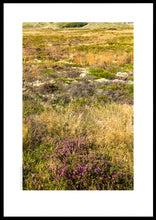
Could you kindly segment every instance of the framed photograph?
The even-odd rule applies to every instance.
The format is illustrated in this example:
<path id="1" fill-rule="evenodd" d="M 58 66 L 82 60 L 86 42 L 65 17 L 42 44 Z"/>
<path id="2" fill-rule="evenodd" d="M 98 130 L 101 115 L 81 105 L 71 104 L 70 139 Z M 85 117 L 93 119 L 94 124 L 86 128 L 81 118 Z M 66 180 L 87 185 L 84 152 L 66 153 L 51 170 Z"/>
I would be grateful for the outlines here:
<path id="1" fill-rule="evenodd" d="M 4 4 L 4 127 L 4 216 L 153 216 L 153 211 L 153 4 L 122 4 L 90 3 L 12 4 Z"/>

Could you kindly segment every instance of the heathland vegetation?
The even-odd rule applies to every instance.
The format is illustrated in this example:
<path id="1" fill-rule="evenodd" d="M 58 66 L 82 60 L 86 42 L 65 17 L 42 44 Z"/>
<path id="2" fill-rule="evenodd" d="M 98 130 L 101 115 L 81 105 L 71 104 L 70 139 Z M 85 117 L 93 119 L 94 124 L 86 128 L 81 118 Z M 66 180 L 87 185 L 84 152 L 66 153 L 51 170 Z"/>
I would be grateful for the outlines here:
<path id="1" fill-rule="evenodd" d="M 23 23 L 23 190 L 133 190 L 133 24 L 121 23 L 67 22 L 65 23 L 43 22 L 37 23 Z"/>

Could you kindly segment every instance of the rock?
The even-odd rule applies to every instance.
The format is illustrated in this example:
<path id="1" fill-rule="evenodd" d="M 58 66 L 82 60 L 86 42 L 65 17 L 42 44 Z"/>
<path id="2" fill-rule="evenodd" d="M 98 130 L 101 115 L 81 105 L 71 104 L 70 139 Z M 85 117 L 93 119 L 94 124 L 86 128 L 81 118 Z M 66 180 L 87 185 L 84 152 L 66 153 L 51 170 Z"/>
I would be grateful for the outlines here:
<path id="1" fill-rule="evenodd" d="M 114 79 L 115 80 L 111 80 L 111 82 L 118 83 L 124 83 L 125 81 L 124 80 Z"/>
<path id="2" fill-rule="evenodd" d="M 80 73 L 80 78 L 84 78 L 88 73 L 88 71 L 84 68 L 80 68 L 81 74 Z"/>
<path id="3" fill-rule="evenodd" d="M 134 84 L 134 82 L 130 80 L 128 80 L 127 83 L 130 84 Z"/>
<path id="4" fill-rule="evenodd" d="M 110 80 L 105 78 L 100 78 L 102 79 L 93 80 L 96 82 L 110 82 Z"/>
<path id="5" fill-rule="evenodd" d="M 128 77 L 128 73 L 124 72 L 119 72 L 115 75 L 117 76 L 122 77 Z"/>
<path id="6" fill-rule="evenodd" d="M 86 73 L 81 73 L 80 76 L 80 78 L 84 78 L 86 75 Z"/>
<path id="7" fill-rule="evenodd" d="M 37 87 L 44 84 L 45 83 L 38 81 L 40 80 L 37 80 L 33 82 L 33 86 L 37 86 Z"/>
<path id="8" fill-rule="evenodd" d="M 42 62 L 42 60 L 34 59 L 36 62 Z"/>
<path id="9" fill-rule="evenodd" d="M 77 82 L 79 81 L 76 80 L 72 81 L 72 83 L 79 83 Z"/>

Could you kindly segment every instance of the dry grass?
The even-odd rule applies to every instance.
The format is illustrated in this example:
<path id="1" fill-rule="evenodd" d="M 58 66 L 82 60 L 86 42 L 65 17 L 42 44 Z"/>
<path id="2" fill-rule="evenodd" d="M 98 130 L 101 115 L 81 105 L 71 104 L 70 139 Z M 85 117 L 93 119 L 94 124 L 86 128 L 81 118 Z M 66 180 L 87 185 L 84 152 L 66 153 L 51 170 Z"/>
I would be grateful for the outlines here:
<path id="1" fill-rule="evenodd" d="M 86 54 L 82 53 L 75 53 L 73 56 L 74 62 L 77 64 L 83 65 L 87 65 L 91 66 L 96 65 L 98 67 L 103 67 L 113 65 L 115 63 L 117 65 L 121 65 L 134 62 L 133 61 L 133 55 L 132 53 L 127 55 L 128 54 L 124 53 L 120 54 L 119 52 L 116 54 L 108 52 L 103 52 L 105 53 L 94 54 L 96 53 L 90 53 Z"/>
<path id="2" fill-rule="evenodd" d="M 39 120 L 37 117 L 36 122 L 40 121 L 41 123 L 46 125 L 47 131 L 47 136 L 45 137 L 44 144 L 50 144 L 52 138 L 58 136 L 67 137 L 71 137 L 71 138 L 75 136 L 80 137 L 85 136 L 98 147 L 101 152 L 108 152 L 112 156 L 112 160 L 123 160 L 129 167 L 132 174 L 133 170 L 133 106 L 128 105 L 126 104 L 122 105 L 118 104 L 110 104 L 110 105 L 95 107 L 97 106 L 87 107 L 83 109 L 77 108 L 73 105 L 69 105 L 68 108 L 61 108 L 57 111 L 52 108 L 46 111 L 41 114 Z M 23 132 L 24 143 L 30 143 L 30 135 L 28 131 L 27 127 L 24 127 Z M 38 130 L 42 129 L 38 125 Z M 39 132 L 37 130 L 37 135 Z"/>
<path id="3" fill-rule="evenodd" d="M 133 51 L 130 49 L 133 44 L 133 29 L 124 30 L 114 30 L 116 31 L 108 30 L 104 30 L 100 29 L 96 31 L 92 30 L 89 31 L 84 29 L 76 30 L 64 29 L 66 30 L 54 30 L 46 29 L 46 35 L 44 29 L 38 29 L 34 31 L 33 29 L 23 30 L 23 36 L 28 39 L 35 40 L 37 44 L 32 47 L 32 45 L 26 48 L 23 48 L 23 57 L 27 57 L 28 60 L 27 63 L 35 62 L 33 58 L 29 57 L 29 55 L 36 54 L 35 49 L 36 46 L 41 43 L 45 51 L 49 52 L 49 56 L 56 58 L 62 56 L 62 59 L 68 59 L 73 58 L 74 63 L 86 66 L 86 65 L 90 66 L 95 65 L 98 67 L 103 67 L 104 64 L 111 65 L 115 64 L 118 65 L 122 65 L 126 63 L 133 63 Z M 84 45 L 88 45 L 88 53 L 85 48 L 81 51 L 77 50 L 77 46 Z M 92 52 L 92 45 L 96 45 L 100 47 L 101 45 L 103 51 L 97 50 Z M 109 42 L 115 42 L 119 45 L 116 45 L 116 49 L 113 49 L 109 48 Z M 44 63 L 49 61 L 45 56 Z M 44 43 L 42 40 L 41 36 L 44 36 Z M 129 50 L 129 52 L 125 52 L 125 50 Z M 126 43 L 124 47 L 124 43 Z"/>

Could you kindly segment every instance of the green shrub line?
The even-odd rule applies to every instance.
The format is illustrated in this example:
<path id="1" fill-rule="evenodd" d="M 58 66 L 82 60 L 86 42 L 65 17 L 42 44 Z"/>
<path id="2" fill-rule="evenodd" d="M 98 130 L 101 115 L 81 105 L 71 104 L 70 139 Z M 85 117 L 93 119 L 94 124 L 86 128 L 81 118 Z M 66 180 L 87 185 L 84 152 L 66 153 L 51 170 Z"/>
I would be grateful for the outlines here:
<path id="1" fill-rule="evenodd" d="M 59 24 L 59 27 L 62 28 L 77 28 L 82 27 L 88 24 L 87 22 L 63 22 Z"/>

